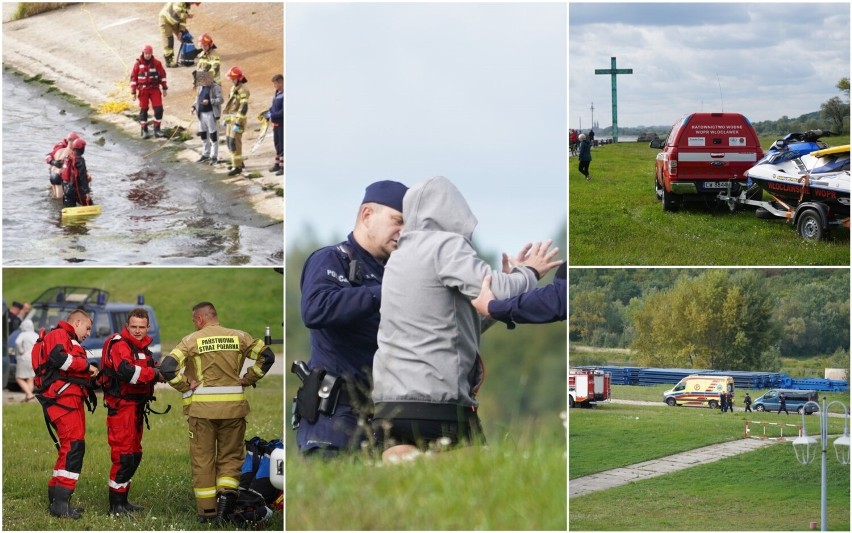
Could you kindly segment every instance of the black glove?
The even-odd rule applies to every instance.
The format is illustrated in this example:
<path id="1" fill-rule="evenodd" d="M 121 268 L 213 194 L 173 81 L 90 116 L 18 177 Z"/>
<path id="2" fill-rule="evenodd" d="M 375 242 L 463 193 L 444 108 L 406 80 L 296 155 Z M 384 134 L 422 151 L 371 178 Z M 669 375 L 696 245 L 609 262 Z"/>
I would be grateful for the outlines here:
<path id="1" fill-rule="evenodd" d="M 68 355 L 64 350 L 61 345 L 56 345 L 51 351 L 49 355 L 49 360 L 52 365 L 58 368 L 60 368 L 66 363 Z"/>

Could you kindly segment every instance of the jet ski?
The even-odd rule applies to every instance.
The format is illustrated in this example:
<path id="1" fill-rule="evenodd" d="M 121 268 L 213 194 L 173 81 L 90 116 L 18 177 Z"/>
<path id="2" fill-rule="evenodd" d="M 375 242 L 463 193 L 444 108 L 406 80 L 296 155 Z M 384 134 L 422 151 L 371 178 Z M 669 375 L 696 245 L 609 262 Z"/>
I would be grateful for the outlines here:
<path id="1" fill-rule="evenodd" d="M 828 130 L 815 129 L 802 133 L 797 132 L 788 134 L 781 139 L 776 140 L 765 152 L 763 158 L 758 161 L 755 165 L 766 164 L 779 164 L 810 153 L 814 151 L 824 149 L 829 147 L 819 139 L 823 137 L 836 135 Z"/>
<path id="2" fill-rule="evenodd" d="M 834 147 L 821 149 L 787 159 L 779 156 L 785 151 L 778 151 L 779 159 L 774 162 L 759 162 L 748 170 L 745 174 L 750 184 L 755 184 L 771 195 L 780 203 L 792 209 L 806 202 L 824 203 L 831 215 L 848 217 L 850 212 L 850 145 Z"/>

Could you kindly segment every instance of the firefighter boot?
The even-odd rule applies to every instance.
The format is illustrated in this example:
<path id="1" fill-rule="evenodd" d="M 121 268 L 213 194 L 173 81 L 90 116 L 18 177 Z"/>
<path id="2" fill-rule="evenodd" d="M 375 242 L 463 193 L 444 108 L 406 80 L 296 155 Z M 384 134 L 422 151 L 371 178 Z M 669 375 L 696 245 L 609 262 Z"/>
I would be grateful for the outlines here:
<path id="1" fill-rule="evenodd" d="M 126 493 L 117 492 L 113 491 L 109 491 L 109 514 L 113 516 L 119 516 L 128 514 L 132 512 L 126 505 L 127 498 Z"/>
<path id="2" fill-rule="evenodd" d="M 237 497 L 237 493 L 233 491 L 223 491 L 218 495 L 217 506 L 217 513 L 214 522 L 218 524 L 222 524 L 230 520 L 230 518 L 233 513 L 236 503 Z"/>
<path id="3" fill-rule="evenodd" d="M 135 512 L 144 510 L 143 506 L 133 504 L 128 501 L 129 491 L 130 487 L 128 487 L 127 491 L 123 493 L 123 503 L 125 508 L 130 512 Z"/>
<path id="4" fill-rule="evenodd" d="M 70 501 L 73 491 L 64 487 L 56 486 L 54 489 L 54 498 L 50 505 L 49 511 L 52 515 L 63 518 L 79 519 L 83 516 L 71 506 Z"/>
<path id="5" fill-rule="evenodd" d="M 53 504 L 55 497 L 55 487 L 49 485 L 48 490 L 49 504 Z M 72 506 L 73 510 L 78 513 L 82 513 L 86 510 L 81 506 Z"/>
<path id="6" fill-rule="evenodd" d="M 174 68 L 178 66 L 174 61 L 174 55 L 172 54 L 165 54 L 164 58 L 166 62 L 166 67 L 170 68 Z"/>
<path id="7" fill-rule="evenodd" d="M 150 134 L 147 125 L 141 127 L 141 138 L 146 139 L 150 138 Z"/>
<path id="8" fill-rule="evenodd" d="M 159 124 L 154 124 L 154 137 L 156 138 L 160 138 L 164 137 L 164 135 L 161 131 L 160 126 Z"/>

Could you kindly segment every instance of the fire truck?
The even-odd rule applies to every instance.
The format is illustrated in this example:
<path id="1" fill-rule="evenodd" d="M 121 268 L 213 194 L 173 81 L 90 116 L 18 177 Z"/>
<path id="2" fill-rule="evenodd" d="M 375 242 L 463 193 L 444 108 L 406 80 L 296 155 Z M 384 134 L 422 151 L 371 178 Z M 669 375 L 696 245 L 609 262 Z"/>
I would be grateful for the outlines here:
<path id="1" fill-rule="evenodd" d="M 611 375 L 602 371 L 596 370 L 569 370 L 569 405 L 572 409 L 576 405 L 584 406 L 599 401 L 608 401 L 611 396 Z"/>

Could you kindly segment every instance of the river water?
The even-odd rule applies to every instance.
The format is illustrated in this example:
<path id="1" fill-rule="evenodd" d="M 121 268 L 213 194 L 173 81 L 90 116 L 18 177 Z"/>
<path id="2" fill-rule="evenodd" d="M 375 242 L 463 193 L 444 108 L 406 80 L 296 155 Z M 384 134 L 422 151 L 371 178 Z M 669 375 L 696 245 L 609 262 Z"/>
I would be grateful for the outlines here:
<path id="1" fill-rule="evenodd" d="M 3 265 L 8 266 L 37 265 L 283 265 L 283 223 L 255 213 L 249 202 L 250 195 L 258 192 L 222 183 L 225 175 L 210 172 L 207 166 L 175 161 L 173 153 L 167 148 L 145 157 L 164 142 L 129 137 L 114 126 L 89 119 L 87 110 L 51 94 L 44 94 L 47 86 L 37 83 L 25 83 L 19 77 L 3 72 L 2 235 Z M 102 205 L 102 215 L 70 224 L 60 220 L 61 201 L 48 195 L 48 168 L 43 159 L 51 148 L 71 131 L 81 134 L 87 141 L 85 156 L 95 203 Z M 219 145 L 220 159 L 227 154 L 227 147 Z"/>

